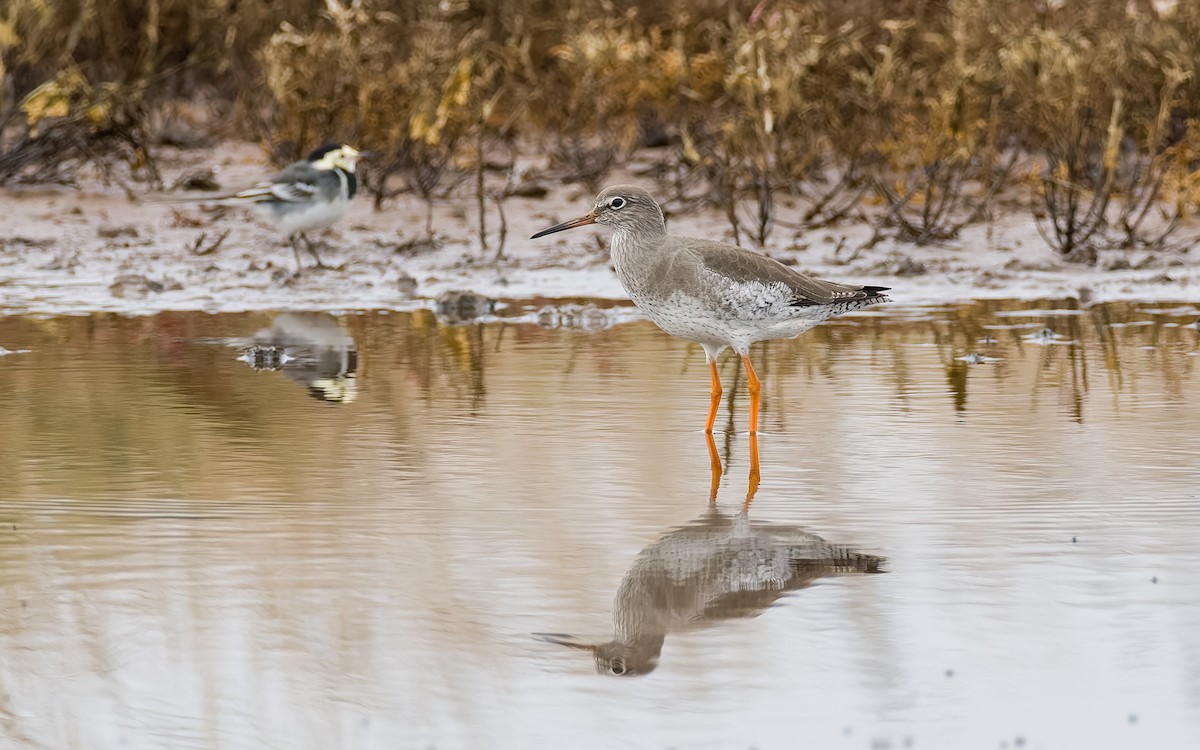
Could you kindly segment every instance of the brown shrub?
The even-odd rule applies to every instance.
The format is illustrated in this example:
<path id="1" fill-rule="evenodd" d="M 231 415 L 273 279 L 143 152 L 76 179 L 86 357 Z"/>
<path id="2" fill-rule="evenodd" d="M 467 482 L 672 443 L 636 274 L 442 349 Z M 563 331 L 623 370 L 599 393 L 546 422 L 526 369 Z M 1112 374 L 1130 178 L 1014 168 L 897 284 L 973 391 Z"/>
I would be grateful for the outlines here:
<path id="1" fill-rule="evenodd" d="M 378 202 L 409 188 L 431 202 L 466 175 L 474 174 L 483 237 L 485 194 L 502 200 L 504 190 L 488 189 L 483 172 L 489 151 L 534 147 L 547 154 L 546 168 L 562 179 L 597 187 L 634 148 L 657 146 L 663 196 L 677 211 L 704 202 L 724 207 L 735 235 L 765 244 L 777 224 L 796 229 L 837 220 L 854 211 L 868 186 L 883 202 L 879 229 L 918 243 L 945 240 L 982 215 L 1017 163 L 1047 219 L 1042 227 L 1049 243 L 1063 255 L 1089 257 L 1100 246 L 1160 244 L 1194 201 L 1195 121 L 1199 98 L 1200 6 L 1183 2 L 1164 12 L 1144 0 L 991 1 L 987 0 L 766 0 L 723 2 L 496 0 L 301 0 L 284 4 L 204 0 L 120 0 L 109 2 L 11 0 L 0 11 L 1 98 L 0 179 L 56 172 L 36 165 L 58 159 L 126 161 L 153 179 L 152 154 L 170 101 L 197 95 L 214 104 L 211 126 L 270 142 L 278 159 L 292 159 L 323 140 L 349 140 L 381 153 L 366 178 Z M 782 215 L 774 198 L 782 190 L 802 199 L 797 214 Z"/>

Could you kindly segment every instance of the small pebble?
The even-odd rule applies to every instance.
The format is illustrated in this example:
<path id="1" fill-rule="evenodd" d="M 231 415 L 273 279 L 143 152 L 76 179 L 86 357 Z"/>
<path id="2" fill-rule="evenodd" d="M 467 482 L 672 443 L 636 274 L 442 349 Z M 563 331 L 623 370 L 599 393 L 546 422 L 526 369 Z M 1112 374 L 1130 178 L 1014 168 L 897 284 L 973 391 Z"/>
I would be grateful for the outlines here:
<path id="1" fill-rule="evenodd" d="M 137 228 L 131 225 L 125 226 L 116 226 L 102 227 L 97 230 L 98 237 L 109 239 L 124 237 L 138 238 L 139 234 Z"/>
<path id="2" fill-rule="evenodd" d="M 115 297 L 130 299 L 142 299 L 149 295 L 182 288 L 178 283 L 160 281 L 138 274 L 124 274 L 117 277 L 109 286 L 110 293 Z"/>
<path id="3" fill-rule="evenodd" d="M 416 279 L 410 275 L 402 272 L 396 282 L 397 289 L 400 295 L 404 299 L 412 299 L 416 294 L 418 287 L 418 283 Z"/>

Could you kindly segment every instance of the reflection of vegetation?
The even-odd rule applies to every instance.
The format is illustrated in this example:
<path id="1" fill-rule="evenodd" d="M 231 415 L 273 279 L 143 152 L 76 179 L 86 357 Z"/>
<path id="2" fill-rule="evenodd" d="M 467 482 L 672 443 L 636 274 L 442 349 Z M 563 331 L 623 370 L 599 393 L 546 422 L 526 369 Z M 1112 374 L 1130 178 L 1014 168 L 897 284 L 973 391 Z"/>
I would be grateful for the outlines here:
<path id="1" fill-rule="evenodd" d="M 448 327 L 425 311 L 406 315 L 347 315 L 328 328 L 334 342 L 352 338 L 358 347 L 357 400 L 337 409 L 326 408 L 275 375 L 259 375 L 237 361 L 234 349 L 196 340 L 226 341 L 270 330 L 273 316 L 176 313 L 137 318 L 104 315 L 39 320 L 0 318 L 0 342 L 32 352 L 0 360 L 0 473 L 17 493 L 37 482 L 40 492 L 87 496 L 135 486 L 182 498 L 289 490 L 302 495 L 308 480 L 335 474 L 362 458 L 364 430 L 379 437 L 383 453 L 401 465 L 429 460 L 428 436 L 463 418 L 478 426 L 502 418 L 553 422 L 579 408 L 594 409 L 594 420 L 629 419 L 671 425 L 679 409 L 703 408 L 705 393 L 679 389 L 691 381 L 681 369 L 700 366 L 703 358 L 644 324 L 620 325 L 592 335 L 506 322 Z M 1047 419 L 1037 406 L 1044 400 L 1084 422 L 1099 407 L 1093 393 L 1109 393 L 1115 405 L 1148 390 L 1183 404 L 1200 357 L 1186 356 L 1198 346 L 1192 310 L 1168 315 L 1141 312 L 1135 303 L 1114 303 L 1075 310 L 1074 303 L 1042 301 L 1035 306 L 1071 314 L 1007 315 L 1028 308 L 1024 303 L 989 301 L 889 317 L 863 316 L 819 327 L 801 339 L 757 348 L 754 355 L 773 385 L 763 402 L 766 424 L 834 440 L 851 439 L 860 426 L 843 433 L 844 422 L 886 400 L 899 416 L 930 405 L 922 396 L 932 386 L 960 413 L 978 418 L 996 406 L 996 396 L 1030 420 Z M 1078 343 L 1036 345 L 1023 336 L 1045 325 Z M 1003 359 L 996 364 L 968 364 L 956 359 L 975 351 Z M 730 379 L 729 402 L 744 409 L 744 387 Z M 1123 327 L 1130 320 L 1150 323 Z"/>
<path id="2" fill-rule="evenodd" d="M 1108 245 L 1164 247 L 1198 197 L 1196 103 L 1200 98 L 1200 5 L 1101 0 L 936 2 L 751 0 L 729 3 L 477 1 L 311 0 L 285 4 L 231 3 L 227 0 L 154 0 L 101 3 L 13 1 L 0 14 L 0 99 L 15 105 L 0 114 L 0 178 L 53 176 L 62 160 L 124 161 L 154 180 L 152 153 L 158 139 L 178 141 L 179 123 L 270 139 L 282 161 L 325 139 L 360 142 L 381 153 L 368 187 L 380 202 L 400 189 L 386 180 L 394 174 L 429 204 L 471 174 L 482 245 L 488 243 L 488 201 L 500 204 L 509 191 L 484 179 L 488 169 L 512 171 L 514 148 L 546 153 L 549 174 L 594 187 L 637 146 L 658 149 L 657 175 L 672 210 L 707 202 L 725 209 L 733 232 L 763 245 L 776 228 L 828 223 L 851 214 L 869 189 L 885 204 L 876 229 L 916 243 L 944 240 L 981 217 L 1012 175 L 1031 184 L 1047 241 L 1067 258 L 1089 259 Z M 507 164 L 489 162 L 488 150 L 509 149 Z"/>
<path id="3" fill-rule="evenodd" d="M 236 360 L 236 353 L 226 346 L 197 344 L 193 340 L 228 339 L 271 332 L 272 316 L 255 314 L 214 317 L 196 314 L 168 313 L 142 319 L 103 315 L 35 321 L 0 320 L 4 341 L 19 340 L 32 351 L 25 366 L 0 368 L 0 395 L 21 405 L 5 405 L 4 429 L 0 430 L 0 475 L 20 478 L 32 456 L 63 493 L 85 496 L 139 483 L 172 488 L 167 493 L 187 497 L 214 492 L 226 496 L 299 487 L 309 475 L 350 456 L 362 413 L 355 403 L 336 413 L 319 407 L 300 389 L 282 386 L 276 377 L 259 376 Z M 359 377 L 369 377 L 373 395 L 401 405 L 416 401 L 431 389 L 456 395 L 480 389 L 482 366 L 460 358 L 459 329 L 440 328 L 430 315 L 415 315 L 389 326 L 381 315 L 362 338 L 360 316 L 342 318 L 352 335 L 369 348 L 360 360 Z M 387 409 L 389 430 L 405 444 L 400 453 L 416 461 L 422 447 L 403 438 L 415 431 L 410 410 Z M 318 434 L 327 454 L 317 463 L 296 448 L 295 437 Z M 295 342 L 294 326 L 275 327 L 282 340 Z M 340 342 L 347 335 L 335 326 L 328 334 Z M 254 446 L 242 452 L 231 447 Z"/>

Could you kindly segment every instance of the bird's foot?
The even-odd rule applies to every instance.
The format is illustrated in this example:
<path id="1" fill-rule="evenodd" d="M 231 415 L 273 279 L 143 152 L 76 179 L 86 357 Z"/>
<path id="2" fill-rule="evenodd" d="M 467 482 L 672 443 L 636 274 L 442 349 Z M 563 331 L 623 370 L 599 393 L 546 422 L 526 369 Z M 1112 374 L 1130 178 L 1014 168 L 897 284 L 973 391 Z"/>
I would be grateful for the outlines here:
<path id="1" fill-rule="evenodd" d="M 294 238 L 295 247 L 302 243 L 305 249 L 314 261 L 315 264 L 309 268 L 316 270 L 332 270 L 339 271 L 343 270 L 343 265 L 333 266 L 327 264 L 323 262 L 317 250 L 318 246 L 322 246 L 324 244 L 315 242 L 305 234 L 299 234 Z M 299 255 L 297 250 L 297 261 L 299 266 Z"/>

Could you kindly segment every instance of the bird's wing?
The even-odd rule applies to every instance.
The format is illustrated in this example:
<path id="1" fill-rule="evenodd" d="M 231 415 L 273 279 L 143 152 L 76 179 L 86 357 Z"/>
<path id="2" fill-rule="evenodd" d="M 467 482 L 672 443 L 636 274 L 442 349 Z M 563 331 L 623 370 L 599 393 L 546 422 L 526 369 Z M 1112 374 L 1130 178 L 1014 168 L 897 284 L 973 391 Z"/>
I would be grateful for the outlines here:
<path id="1" fill-rule="evenodd" d="M 694 618 L 696 624 L 758 616 L 790 590 L 778 584 L 766 584 L 762 589 L 725 592 L 704 604 L 704 608 Z"/>
<path id="2" fill-rule="evenodd" d="M 270 180 L 237 193 L 232 197 L 240 201 L 300 203 L 311 201 L 316 193 L 322 172 L 307 162 L 301 161 L 292 164 Z"/>
<path id="3" fill-rule="evenodd" d="M 714 594 L 707 602 L 702 616 L 707 619 L 720 619 L 755 615 L 785 593 L 805 588 L 822 578 L 856 573 L 869 574 L 884 572 L 885 559 L 840 545 L 827 543 L 817 536 L 797 527 L 755 524 L 752 536 L 730 539 L 711 560 L 710 574 L 721 580 L 720 584 L 708 588 Z"/>
<path id="4" fill-rule="evenodd" d="M 879 287 L 846 285 L 814 278 L 801 273 L 773 259 L 739 247 L 718 242 L 698 239 L 689 239 L 687 247 L 702 261 L 704 267 L 719 277 L 740 284 L 759 283 L 769 285 L 780 285 L 788 290 L 793 306 L 825 305 L 840 302 L 878 297 L 887 288 Z"/>

